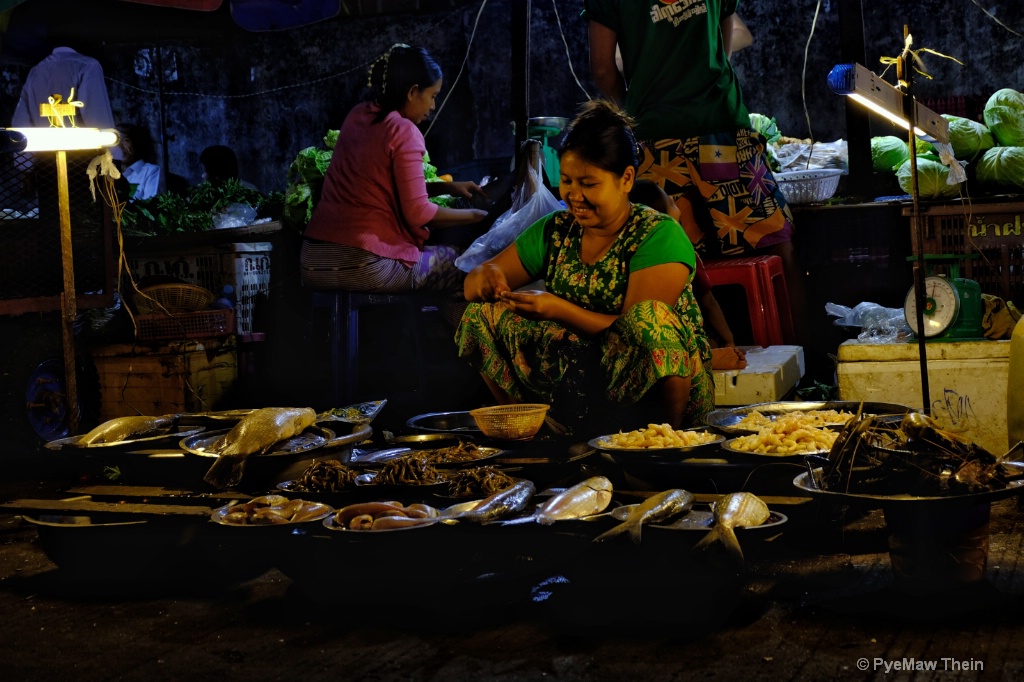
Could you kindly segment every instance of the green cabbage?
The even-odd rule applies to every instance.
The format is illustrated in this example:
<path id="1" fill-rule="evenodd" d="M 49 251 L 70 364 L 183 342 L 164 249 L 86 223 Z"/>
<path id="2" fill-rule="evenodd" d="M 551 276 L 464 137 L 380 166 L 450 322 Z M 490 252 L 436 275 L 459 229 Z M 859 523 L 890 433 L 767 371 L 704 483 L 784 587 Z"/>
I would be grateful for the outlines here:
<path id="1" fill-rule="evenodd" d="M 981 186 L 992 188 L 1024 188 L 1024 147 L 1010 146 L 994 147 L 986 151 L 975 163 L 975 172 L 977 180 Z"/>
<path id="2" fill-rule="evenodd" d="M 749 115 L 751 128 L 763 136 L 767 141 L 769 145 L 778 141 L 782 136 L 777 126 L 776 120 L 759 113 L 752 113 Z"/>
<path id="3" fill-rule="evenodd" d="M 986 126 L 976 121 L 952 115 L 942 114 L 943 118 L 949 122 L 949 142 L 957 159 L 971 161 L 979 154 L 993 147 L 994 141 L 992 134 Z"/>
<path id="4" fill-rule="evenodd" d="M 941 199 L 950 198 L 958 195 L 960 190 L 959 184 L 947 184 L 947 179 L 949 175 L 949 168 L 940 161 L 937 156 L 926 154 L 917 156 L 917 177 L 919 196 L 926 199 Z M 897 169 L 896 174 L 900 187 L 908 194 L 912 193 L 911 164 L 909 159 Z"/>
<path id="5" fill-rule="evenodd" d="M 1011 88 L 1004 88 L 994 93 L 987 102 L 983 112 L 984 120 L 998 144 L 1004 146 L 1024 146 L 1024 95 Z"/>
<path id="6" fill-rule="evenodd" d="M 873 170 L 880 172 L 893 172 L 909 158 L 909 151 L 907 142 L 896 136 L 878 136 L 871 139 L 871 153 Z"/>

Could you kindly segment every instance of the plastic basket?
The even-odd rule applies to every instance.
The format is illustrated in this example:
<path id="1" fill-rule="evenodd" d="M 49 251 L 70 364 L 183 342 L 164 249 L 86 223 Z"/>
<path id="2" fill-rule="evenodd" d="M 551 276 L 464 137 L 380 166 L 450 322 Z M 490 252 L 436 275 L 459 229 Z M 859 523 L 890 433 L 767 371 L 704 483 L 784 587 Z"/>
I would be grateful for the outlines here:
<path id="1" fill-rule="evenodd" d="M 481 408 L 469 411 L 471 415 L 485 436 L 511 440 L 527 439 L 532 437 L 540 430 L 550 405 L 542 404 L 514 404 Z"/>
<path id="2" fill-rule="evenodd" d="M 200 311 L 208 307 L 214 298 L 214 294 L 206 288 L 188 284 L 169 283 L 143 288 L 133 299 L 139 313 L 145 315 L 164 312 L 175 313 L 182 313 Z"/>
<path id="3" fill-rule="evenodd" d="M 233 335 L 235 328 L 234 311 L 230 309 L 211 309 L 174 315 L 158 314 L 137 316 L 135 320 L 137 325 L 136 336 L 137 340 L 202 339 L 223 337 Z"/>
<path id="4" fill-rule="evenodd" d="M 825 201 L 833 196 L 837 190 L 840 177 L 844 171 L 837 169 L 814 169 L 810 170 L 777 172 L 774 176 L 788 203 L 793 204 L 805 204 Z"/>

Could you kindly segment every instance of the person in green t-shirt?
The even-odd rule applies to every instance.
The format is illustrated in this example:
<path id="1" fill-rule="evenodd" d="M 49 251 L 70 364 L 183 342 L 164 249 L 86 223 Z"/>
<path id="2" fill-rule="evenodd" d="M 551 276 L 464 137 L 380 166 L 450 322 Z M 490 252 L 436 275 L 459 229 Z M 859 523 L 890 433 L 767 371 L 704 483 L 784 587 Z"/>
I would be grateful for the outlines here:
<path id="1" fill-rule="evenodd" d="M 627 421 L 635 417 L 638 426 L 657 421 L 676 427 L 695 425 L 714 407 L 711 349 L 691 286 L 696 258 L 690 241 L 672 218 L 629 200 L 636 174 L 638 146 L 628 119 L 616 106 L 602 100 L 585 103 L 566 133 L 560 152 L 560 194 L 567 207 L 546 216 L 525 230 L 512 245 L 468 274 L 463 290 L 469 304 L 455 336 L 460 355 L 478 369 L 498 403 L 550 402 L 553 417 L 571 428 L 633 428 Z M 544 281 L 544 291 L 517 291 L 538 279 Z M 645 411 L 631 416 L 627 408 L 640 404 Z"/>
<path id="2" fill-rule="evenodd" d="M 766 140 L 752 129 L 740 85 L 728 57 L 745 27 L 735 14 L 740 0 L 663 0 L 659 4 L 629 0 L 584 0 L 583 16 L 589 21 L 591 76 L 603 95 L 620 105 L 636 119 L 638 135 L 644 142 L 644 152 L 637 178 L 654 180 L 676 203 L 684 217 L 682 223 L 696 250 L 705 260 L 756 254 L 781 256 L 800 340 L 804 335 L 802 274 L 792 245 L 793 217 L 767 163 Z"/>

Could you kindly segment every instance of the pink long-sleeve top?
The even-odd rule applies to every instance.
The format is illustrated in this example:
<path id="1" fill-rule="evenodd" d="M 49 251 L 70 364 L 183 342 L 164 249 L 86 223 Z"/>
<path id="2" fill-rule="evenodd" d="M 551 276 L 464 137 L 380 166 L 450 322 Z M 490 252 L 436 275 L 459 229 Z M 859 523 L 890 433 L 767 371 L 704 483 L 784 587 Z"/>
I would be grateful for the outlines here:
<path id="1" fill-rule="evenodd" d="M 426 225 L 437 214 L 438 206 L 429 201 L 423 171 L 423 161 L 426 150 L 423 136 L 414 123 L 393 110 L 379 123 L 372 122 L 380 109 L 375 103 L 363 102 L 354 107 L 344 121 L 324 182 L 321 198 L 304 233 L 306 237 L 359 248 L 386 258 L 401 260 L 410 265 L 418 261 L 421 249 L 430 233 Z"/>

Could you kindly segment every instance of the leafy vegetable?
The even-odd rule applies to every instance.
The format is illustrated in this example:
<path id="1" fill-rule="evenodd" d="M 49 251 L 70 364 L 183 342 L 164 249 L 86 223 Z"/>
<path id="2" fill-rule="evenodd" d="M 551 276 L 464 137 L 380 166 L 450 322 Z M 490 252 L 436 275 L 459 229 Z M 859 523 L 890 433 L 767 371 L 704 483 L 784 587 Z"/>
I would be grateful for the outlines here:
<path id="1" fill-rule="evenodd" d="M 949 176 L 949 168 L 940 161 L 936 155 L 924 154 L 917 157 L 917 178 L 919 195 L 923 198 L 930 199 L 940 199 L 953 197 L 959 195 L 959 184 L 947 184 L 946 180 Z M 908 194 L 912 192 L 912 177 L 910 160 L 900 165 L 896 172 L 897 178 L 901 188 Z"/>
<path id="2" fill-rule="evenodd" d="M 1005 88 L 995 92 L 986 103 L 983 113 L 985 123 L 998 143 L 1003 146 L 1019 146 L 1024 145 L 1024 95 L 1011 88 Z"/>
<path id="3" fill-rule="evenodd" d="M 1010 146 L 994 147 L 986 151 L 975 163 L 975 174 L 980 185 L 991 188 L 1024 188 L 1024 147 Z"/>
<path id="4" fill-rule="evenodd" d="M 122 214 L 122 226 L 128 233 L 151 236 L 157 234 L 196 232 L 212 229 L 214 225 L 214 215 L 237 203 L 246 204 L 256 210 L 257 216 L 275 218 L 280 217 L 283 197 L 279 191 L 265 194 L 243 185 L 240 180 L 234 178 L 217 187 L 206 181 L 198 185 L 186 196 L 170 192 L 164 192 L 148 199 L 127 203 Z"/>
<path id="5" fill-rule="evenodd" d="M 782 135 L 777 126 L 775 118 L 770 118 L 762 114 L 756 113 L 750 113 L 750 120 L 751 128 L 763 136 L 769 144 L 774 144 L 780 139 Z"/>
<path id="6" fill-rule="evenodd" d="M 873 170 L 880 172 L 895 172 L 897 168 L 909 159 L 909 151 L 907 142 L 896 136 L 879 136 L 871 138 L 871 153 Z"/>
<path id="7" fill-rule="evenodd" d="M 949 142 L 957 159 L 971 161 L 979 154 L 993 147 L 994 141 L 992 134 L 986 126 L 976 121 L 952 115 L 941 114 L 949 123 Z"/>

